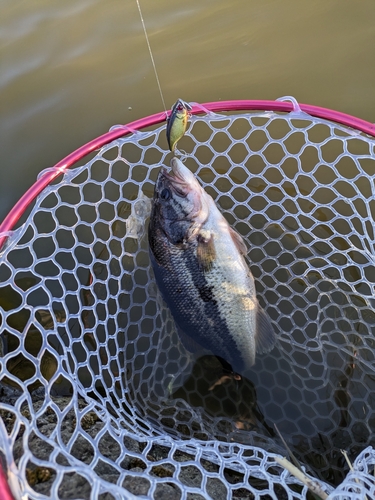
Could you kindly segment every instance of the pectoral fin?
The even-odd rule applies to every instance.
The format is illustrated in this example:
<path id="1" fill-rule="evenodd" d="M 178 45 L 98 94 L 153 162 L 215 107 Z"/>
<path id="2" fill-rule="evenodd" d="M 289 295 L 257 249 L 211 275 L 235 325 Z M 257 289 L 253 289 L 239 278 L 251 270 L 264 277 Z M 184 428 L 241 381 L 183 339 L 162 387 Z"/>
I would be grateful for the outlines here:
<path id="1" fill-rule="evenodd" d="M 257 311 L 256 322 L 257 326 L 255 339 L 256 345 L 256 353 L 261 354 L 271 351 L 275 343 L 276 339 L 275 333 L 273 328 L 268 317 L 263 309 L 258 305 Z"/>
<path id="2" fill-rule="evenodd" d="M 203 272 L 209 272 L 211 269 L 213 264 L 216 259 L 216 252 L 214 242 L 214 238 L 212 234 L 207 235 L 200 233 L 197 238 L 198 245 L 197 246 L 197 256 L 198 264 L 200 268 Z"/>
<path id="3" fill-rule="evenodd" d="M 230 235 L 240 254 L 245 255 L 247 254 L 247 248 L 242 237 L 239 233 L 229 226 L 228 225 Z"/>

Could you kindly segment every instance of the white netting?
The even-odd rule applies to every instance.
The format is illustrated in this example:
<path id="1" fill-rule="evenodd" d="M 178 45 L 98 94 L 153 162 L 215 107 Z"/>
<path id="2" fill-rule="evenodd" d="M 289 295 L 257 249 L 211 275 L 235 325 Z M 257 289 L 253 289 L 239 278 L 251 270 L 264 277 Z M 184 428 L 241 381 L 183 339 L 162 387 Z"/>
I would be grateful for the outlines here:
<path id="1" fill-rule="evenodd" d="M 260 357 L 245 379 L 214 385 L 219 375 L 213 356 L 194 359 L 180 343 L 170 316 L 156 290 L 149 264 L 145 225 L 159 165 L 168 165 L 171 155 L 166 149 L 165 126 L 146 132 L 139 132 L 106 146 L 84 166 L 74 168 L 42 192 L 23 226 L 11 236 L 0 254 L 1 387 L 0 418 L 0 446 L 13 485 L 26 498 L 130 498 L 141 496 L 164 499 L 239 498 L 305 499 L 308 490 L 275 462 L 274 454 L 288 454 L 274 430 L 274 424 L 310 475 L 320 480 L 332 499 L 375 497 L 374 469 L 375 457 L 374 291 L 375 277 L 374 216 L 375 140 L 338 125 L 314 118 L 298 111 L 288 114 L 266 112 L 192 117 L 189 130 L 178 146 L 186 151 L 186 163 L 218 204 L 229 223 L 243 235 L 248 247 L 248 261 L 256 281 L 259 299 L 277 330 L 277 345 L 271 353 Z M 345 449 L 355 467 L 351 473 L 340 450 Z"/>

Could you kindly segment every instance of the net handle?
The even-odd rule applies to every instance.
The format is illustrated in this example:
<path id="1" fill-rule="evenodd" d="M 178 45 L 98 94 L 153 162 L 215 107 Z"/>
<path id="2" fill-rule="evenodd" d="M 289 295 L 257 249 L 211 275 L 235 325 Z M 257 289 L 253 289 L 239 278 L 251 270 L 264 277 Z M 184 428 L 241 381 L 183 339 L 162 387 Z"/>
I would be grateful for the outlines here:
<path id="1" fill-rule="evenodd" d="M 172 111 L 155 113 L 126 125 L 117 127 L 89 142 L 79 148 L 60 161 L 53 167 L 47 170 L 25 193 L 13 207 L 0 225 L 0 250 L 16 224 L 28 207 L 48 184 L 62 174 L 75 163 L 90 153 L 119 138 L 128 135 L 146 127 L 158 124 L 166 120 Z M 286 112 L 296 112 L 296 103 L 288 101 L 256 100 L 232 100 L 228 101 L 220 101 L 192 105 L 191 114 L 200 114 L 204 112 L 245 111 L 256 110 Z M 375 138 L 375 124 L 366 121 L 344 113 L 312 105 L 298 104 L 297 109 L 312 116 L 328 120 L 351 127 Z"/>

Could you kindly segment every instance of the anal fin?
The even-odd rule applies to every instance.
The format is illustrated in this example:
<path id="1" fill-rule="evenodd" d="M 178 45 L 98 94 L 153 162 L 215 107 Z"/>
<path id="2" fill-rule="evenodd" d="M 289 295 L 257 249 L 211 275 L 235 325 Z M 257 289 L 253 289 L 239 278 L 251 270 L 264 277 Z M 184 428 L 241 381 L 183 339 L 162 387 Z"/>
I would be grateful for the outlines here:
<path id="1" fill-rule="evenodd" d="M 261 354 L 266 353 L 272 350 L 276 341 L 276 338 L 274 330 L 267 315 L 263 309 L 258 305 L 257 311 L 256 322 L 256 334 L 255 338 L 256 348 L 256 353 Z"/>
<path id="2" fill-rule="evenodd" d="M 178 336 L 186 350 L 194 354 L 196 353 L 204 350 L 204 348 L 190 336 L 186 334 L 183 330 L 176 325 L 177 329 Z"/>

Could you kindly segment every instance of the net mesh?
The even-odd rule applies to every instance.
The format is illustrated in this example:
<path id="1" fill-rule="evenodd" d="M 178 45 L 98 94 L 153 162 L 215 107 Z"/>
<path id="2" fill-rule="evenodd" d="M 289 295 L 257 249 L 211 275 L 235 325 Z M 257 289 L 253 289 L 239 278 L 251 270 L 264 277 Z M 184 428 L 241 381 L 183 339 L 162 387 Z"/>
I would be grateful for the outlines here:
<path id="1" fill-rule="evenodd" d="M 138 497 L 182 499 L 222 498 L 305 499 L 308 489 L 277 463 L 274 456 L 288 454 L 275 426 L 306 472 L 317 480 L 332 499 L 375 497 L 374 466 L 375 462 L 374 289 L 375 141 L 368 136 L 295 110 L 291 113 L 259 112 L 192 116 L 189 128 L 179 145 L 184 151 L 183 159 L 216 202 L 232 227 L 243 236 L 248 247 L 248 263 L 255 278 L 259 300 L 269 316 L 277 333 L 277 345 L 268 355 L 258 356 L 255 366 L 240 380 L 222 380 L 216 358 L 207 354 L 198 358 L 185 350 L 179 339 L 169 312 L 158 293 L 149 263 L 146 227 L 154 185 L 160 164 L 168 165 L 171 155 L 166 149 L 165 126 L 116 140 L 104 147 L 84 165 L 72 168 L 40 194 L 23 225 L 10 236 L 0 254 L 0 316 L 1 326 L 0 391 L 0 448 L 13 490 L 22 498 L 129 498 Z M 354 466 L 351 472 L 340 449 L 345 449 Z"/>

